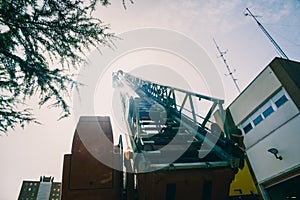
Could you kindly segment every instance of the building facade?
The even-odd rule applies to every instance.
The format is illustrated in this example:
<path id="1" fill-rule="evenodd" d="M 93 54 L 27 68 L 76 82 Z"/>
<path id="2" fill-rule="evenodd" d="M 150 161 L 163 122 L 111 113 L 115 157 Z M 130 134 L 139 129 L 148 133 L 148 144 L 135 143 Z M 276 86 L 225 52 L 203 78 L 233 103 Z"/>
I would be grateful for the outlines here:
<path id="1" fill-rule="evenodd" d="M 264 199 L 272 200 L 287 199 L 300 199 L 300 111 L 300 63 L 280 58 L 275 58 L 249 85 L 228 107 L 227 112 L 232 121 L 241 131 L 244 138 L 244 143 L 251 167 L 255 176 L 257 185 Z"/>
<path id="2" fill-rule="evenodd" d="M 41 176 L 39 181 L 23 181 L 22 187 L 19 195 L 18 200 L 60 200 L 61 198 L 61 183 L 57 182 L 53 182 L 54 178 L 52 177 L 47 177 L 43 176 L 42 178 Z"/>

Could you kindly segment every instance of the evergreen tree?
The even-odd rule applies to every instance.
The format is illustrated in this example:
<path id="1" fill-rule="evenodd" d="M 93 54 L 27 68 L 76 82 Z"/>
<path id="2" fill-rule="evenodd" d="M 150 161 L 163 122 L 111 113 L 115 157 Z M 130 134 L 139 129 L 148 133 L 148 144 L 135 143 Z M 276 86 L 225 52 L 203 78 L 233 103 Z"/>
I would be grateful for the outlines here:
<path id="1" fill-rule="evenodd" d="M 86 50 L 99 45 L 108 46 L 112 45 L 113 34 L 109 32 L 109 26 L 105 24 L 99 19 L 91 17 L 98 2 L 105 6 L 109 4 L 109 0 L 0 0 L 0 132 L 7 132 L 9 128 L 13 128 L 17 125 L 24 126 L 27 122 L 37 121 L 29 108 L 24 109 L 21 105 L 33 95 L 39 95 L 40 98 L 39 105 L 43 105 L 47 103 L 51 104 L 51 106 L 61 108 L 62 112 L 60 118 L 65 117 L 70 115 L 70 108 L 65 98 L 70 95 L 71 88 L 77 85 L 70 73 L 70 68 L 81 65 L 84 61 Z"/>

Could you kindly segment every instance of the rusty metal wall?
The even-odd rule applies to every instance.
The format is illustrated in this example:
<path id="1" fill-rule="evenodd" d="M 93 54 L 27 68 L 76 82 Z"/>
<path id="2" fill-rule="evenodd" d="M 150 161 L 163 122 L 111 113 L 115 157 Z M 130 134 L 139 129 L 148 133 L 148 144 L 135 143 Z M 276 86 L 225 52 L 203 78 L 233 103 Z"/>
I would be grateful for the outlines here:
<path id="1" fill-rule="evenodd" d="M 137 191 L 139 200 L 185 200 L 189 199 L 206 200 L 227 200 L 229 193 L 229 188 L 230 184 L 234 177 L 234 173 L 232 169 L 228 168 L 220 168 L 218 169 L 193 169 L 187 170 L 165 171 L 142 174 L 137 174 Z"/>
<path id="2" fill-rule="evenodd" d="M 75 132 L 72 148 L 72 154 L 66 155 L 64 157 L 62 188 L 62 200 L 96 200 L 109 199 L 116 200 L 121 198 L 122 180 L 122 172 L 113 169 L 101 163 L 95 154 L 99 153 L 108 158 L 110 162 L 119 162 L 118 157 L 115 157 L 113 153 L 113 139 L 111 126 L 109 117 L 81 117 Z M 104 137 L 106 137 L 112 142 L 104 143 L 103 142 Z"/>

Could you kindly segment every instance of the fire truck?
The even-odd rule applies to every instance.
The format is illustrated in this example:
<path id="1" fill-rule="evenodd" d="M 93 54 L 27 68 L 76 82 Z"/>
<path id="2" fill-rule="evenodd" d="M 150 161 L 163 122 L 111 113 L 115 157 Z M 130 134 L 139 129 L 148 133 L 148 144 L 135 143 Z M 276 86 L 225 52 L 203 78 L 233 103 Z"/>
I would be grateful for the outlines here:
<path id="1" fill-rule="evenodd" d="M 126 129 L 120 134 L 113 133 L 111 116 L 80 116 L 74 135 L 71 154 L 64 155 L 62 190 L 62 200 L 166 200 L 196 199 L 203 200 L 223 200 L 228 199 L 230 185 L 238 170 L 243 169 L 245 154 L 240 142 L 232 138 L 231 129 L 226 126 L 226 116 L 223 106 L 223 100 L 185 90 L 148 81 L 121 71 L 113 73 L 113 85 L 119 99 L 120 112 L 118 114 Z M 200 107 L 201 102 L 206 106 Z"/>

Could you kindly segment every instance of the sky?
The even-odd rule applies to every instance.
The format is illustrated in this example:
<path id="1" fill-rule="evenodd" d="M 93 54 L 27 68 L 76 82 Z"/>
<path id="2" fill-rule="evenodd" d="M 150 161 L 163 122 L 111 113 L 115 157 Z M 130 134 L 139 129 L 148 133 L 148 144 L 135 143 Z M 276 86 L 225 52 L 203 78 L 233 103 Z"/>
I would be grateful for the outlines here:
<path id="1" fill-rule="evenodd" d="M 111 72 L 120 68 L 129 71 L 134 71 L 138 66 L 145 69 L 151 65 L 154 70 L 150 73 L 144 74 L 145 78 L 172 85 L 178 83 L 169 77 L 156 73 L 160 66 L 176 74 L 189 84 L 192 89 L 205 94 L 216 95 L 225 100 L 225 106 L 235 99 L 238 93 L 230 77 L 224 74 L 229 74 L 223 62 L 219 57 L 217 50 L 213 42 L 214 37 L 222 51 L 228 50 L 225 56 L 227 61 L 233 72 L 239 86 L 242 91 L 274 57 L 278 56 L 273 46 L 251 17 L 243 15 L 247 6 L 257 18 L 265 27 L 291 60 L 300 61 L 300 1 L 296 0 L 281 1 L 277 0 L 233 0 L 229 1 L 207 0 L 189 0 L 181 1 L 167 0 L 151 1 L 143 0 L 135 1 L 132 5 L 127 0 L 127 10 L 123 8 L 121 1 L 114 0 L 110 6 L 98 8 L 95 15 L 111 26 L 111 31 L 120 36 L 120 40 L 116 42 L 115 50 L 102 48 L 102 54 L 91 52 L 90 59 L 90 65 L 86 66 L 87 70 L 79 70 L 79 74 L 83 74 L 83 80 L 87 81 L 92 80 L 82 91 L 81 95 L 87 93 L 93 98 L 93 111 L 85 110 L 85 106 L 81 107 L 76 95 L 70 100 L 75 109 L 72 117 L 58 121 L 59 111 L 45 107 L 39 108 L 36 103 L 37 99 L 33 98 L 29 105 L 33 107 L 36 117 L 44 124 L 40 125 L 32 124 L 23 129 L 17 128 L 0 137 L 0 200 L 8 200 L 17 199 L 23 180 L 38 180 L 40 176 L 55 176 L 54 181 L 61 181 L 63 160 L 63 155 L 70 153 L 74 131 L 79 115 L 107 115 L 111 112 L 109 97 L 113 94 L 109 86 Z M 216 93 L 212 82 L 217 79 L 222 86 L 221 91 Z M 203 65 L 198 75 L 192 71 L 196 64 Z M 169 34 L 173 39 L 173 43 L 169 45 L 165 34 Z M 156 43 L 157 47 L 142 46 L 148 42 Z M 136 37 L 146 42 L 139 44 L 132 40 Z M 208 73 L 204 66 L 211 66 L 212 74 Z M 90 77 L 94 69 L 100 77 Z M 158 30 L 158 35 L 153 34 L 151 30 Z M 165 50 L 163 45 L 168 45 L 169 49 Z M 100 74 L 99 67 L 105 70 Z M 133 43 L 137 45 L 128 48 Z M 176 44 L 181 44 L 181 48 Z"/>

